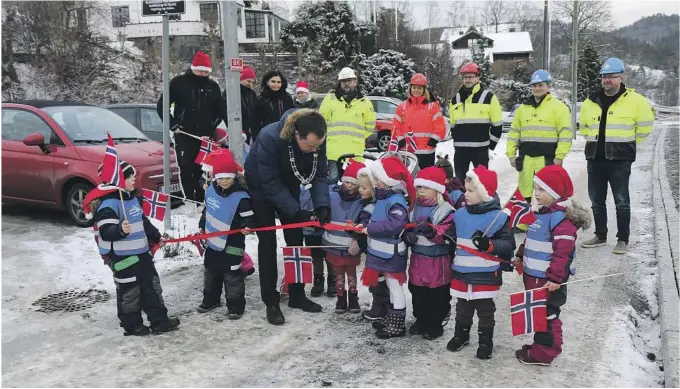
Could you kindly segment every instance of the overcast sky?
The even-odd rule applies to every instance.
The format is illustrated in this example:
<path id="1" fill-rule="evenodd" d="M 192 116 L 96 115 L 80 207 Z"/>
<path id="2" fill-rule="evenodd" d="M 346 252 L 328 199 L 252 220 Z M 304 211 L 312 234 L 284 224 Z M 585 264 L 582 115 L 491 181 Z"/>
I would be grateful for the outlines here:
<path id="1" fill-rule="evenodd" d="M 644 17 L 658 13 L 667 14 L 680 13 L 680 2 L 676 0 L 607 0 L 611 5 L 612 20 L 614 27 L 622 27 L 630 24 Z M 424 0 L 396 1 L 384 0 L 386 1 L 377 1 L 377 6 L 393 7 L 395 3 L 402 3 L 407 2 L 412 12 L 412 19 L 416 28 L 427 28 L 428 2 Z M 451 8 L 453 1 L 439 0 L 438 5 L 439 11 L 436 26 L 448 26 L 446 19 L 446 10 Z M 372 0 L 350 0 L 350 5 L 356 3 L 357 14 L 362 18 L 371 8 Z M 272 1 L 279 4 L 285 3 L 288 9 L 292 12 L 303 1 L 295 0 Z M 477 1 L 469 0 L 464 2 L 466 9 L 470 11 L 476 7 L 481 7 L 485 1 Z M 534 1 L 538 7 L 542 10 L 543 1 Z M 542 16 L 541 11 L 536 11 Z"/>

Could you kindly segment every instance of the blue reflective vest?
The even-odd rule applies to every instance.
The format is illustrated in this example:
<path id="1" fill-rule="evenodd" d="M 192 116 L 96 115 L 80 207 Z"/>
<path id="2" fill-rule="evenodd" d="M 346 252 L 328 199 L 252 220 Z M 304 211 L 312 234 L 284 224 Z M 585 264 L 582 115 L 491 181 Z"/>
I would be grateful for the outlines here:
<path id="1" fill-rule="evenodd" d="M 478 230 L 485 231 L 488 227 L 489 229 L 486 235 L 490 237 L 496 234 L 503 226 L 507 220 L 507 214 L 501 214 L 491 226 L 492 221 L 501 210 L 492 210 L 483 214 L 470 214 L 465 207 L 456 211 L 454 215 L 456 226 L 457 244 L 476 249 L 472 241 L 473 234 Z M 456 250 L 456 255 L 452 264 L 452 270 L 461 273 L 492 273 L 496 271 L 500 268 L 499 262 L 488 260 L 468 252 L 458 247 Z"/>
<path id="2" fill-rule="evenodd" d="M 460 198 L 460 197 L 464 195 L 464 192 L 458 189 L 454 189 L 449 192 L 449 196 L 451 199 L 453 204 L 455 204 Z"/>
<path id="3" fill-rule="evenodd" d="M 331 207 L 331 224 L 342 225 L 344 226 L 347 220 L 355 221 L 362 209 L 362 205 L 359 198 L 353 201 L 346 201 L 342 199 L 339 193 L 340 186 L 330 186 L 329 191 Z M 325 230 L 322 237 L 322 241 L 325 246 L 349 246 L 352 240 L 351 236 L 345 231 Z M 327 248 L 326 251 L 336 255 L 345 256 L 349 256 L 348 250 L 340 248 Z"/>
<path id="4" fill-rule="evenodd" d="M 205 193 L 206 214 L 205 225 L 205 230 L 207 233 L 230 230 L 232 221 L 241 200 L 250 197 L 248 193 L 244 191 L 238 191 L 225 196 L 218 195 L 213 185 L 210 185 Z M 216 251 L 225 251 L 228 235 L 222 235 L 208 238 L 207 243 L 208 247 Z"/>
<path id="5" fill-rule="evenodd" d="M 397 236 L 387 237 L 372 237 L 369 235 L 367 240 L 368 246 L 368 254 L 383 259 L 390 259 L 396 256 L 406 256 L 407 247 L 401 238 L 401 233 Z M 389 211 L 395 204 L 399 204 L 408 210 L 408 204 L 403 194 L 399 193 L 395 193 L 384 199 L 379 199 L 376 201 L 374 211 L 369 222 L 377 222 L 389 220 Z"/>
<path id="6" fill-rule="evenodd" d="M 451 213 L 455 212 L 453 206 L 447 202 L 434 206 L 424 206 L 416 205 L 410 215 L 410 221 L 417 223 L 425 222 L 429 219 L 436 226 L 448 217 Z M 412 253 L 420 254 L 430 257 L 435 257 L 449 255 L 449 248 L 448 244 L 436 244 L 424 236 L 420 233 L 417 233 L 418 239 L 415 245 L 411 247 Z"/>
<path id="7" fill-rule="evenodd" d="M 109 198 L 102 201 L 98 209 L 111 208 L 115 212 L 118 217 L 114 224 L 120 224 L 126 218 L 131 227 L 131 232 L 124 238 L 120 240 L 112 242 L 104 240 L 99 232 L 98 246 L 100 255 L 107 255 L 112 251 L 116 256 L 124 257 L 146 253 L 149 251 L 149 247 L 147 237 L 144 229 L 142 208 L 137 198 L 133 198 L 122 202 L 121 199 Z M 112 220 L 105 219 L 97 222 L 99 229 L 103 225 L 112 223 Z M 123 213 L 123 202 L 125 210 Z"/>
<path id="8" fill-rule="evenodd" d="M 552 232 L 557 225 L 565 219 L 565 212 L 561 211 L 557 211 L 549 213 L 540 213 L 535 214 L 536 220 L 528 229 L 524 249 L 523 264 L 525 273 L 533 277 L 540 278 L 546 278 L 546 272 L 549 267 L 553 252 L 552 236 Z M 570 273 L 575 275 L 575 268 L 573 264 L 574 253 L 572 252 L 570 256 Z"/>

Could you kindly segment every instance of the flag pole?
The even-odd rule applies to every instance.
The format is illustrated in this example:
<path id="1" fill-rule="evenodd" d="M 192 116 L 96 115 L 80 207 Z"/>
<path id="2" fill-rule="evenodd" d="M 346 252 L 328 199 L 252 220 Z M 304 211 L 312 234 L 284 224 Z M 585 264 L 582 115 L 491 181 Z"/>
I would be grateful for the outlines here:
<path id="1" fill-rule="evenodd" d="M 484 236 L 486 236 L 488 232 L 500 215 L 501 214 L 503 213 L 503 209 L 507 206 L 510 201 L 511 201 L 512 197 L 516 192 L 519 188 L 520 187 L 516 187 L 516 188 L 508 201 L 501 207 L 501 211 L 498 213 L 496 215 L 490 224 L 486 229 L 484 232 Z"/>
<path id="2" fill-rule="evenodd" d="M 582 279 L 571 281 L 570 281 L 560 284 L 561 286 L 571 284 L 598 279 L 609 277 L 617 276 L 626 274 L 623 272 L 619 273 L 617 273 L 599 276 Z M 522 293 L 532 291 L 534 291 L 547 288 L 546 286 L 541 286 L 543 287 L 535 288 L 518 292 L 510 293 L 509 295 L 518 293 Z"/>
<path id="3" fill-rule="evenodd" d="M 181 130 L 177 130 L 174 132 L 183 134 L 196 139 L 199 140 L 203 141 L 204 140 L 217 146 L 222 146 L 218 143 L 213 141 L 214 140 L 207 139 L 188 133 Z"/>
<path id="4" fill-rule="evenodd" d="M 122 190 L 121 188 L 118 188 L 120 198 L 121 202 L 122 209 L 123 211 L 124 219 L 127 223 L 127 217 L 125 207 Z"/>
<path id="5" fill-rule="evenodd" d="M 180 199 L 186 201 L 192 202 L 201 205 L 204 203 L 196 201 L 188 199 L 184 197 L 174 195 L 161 192 L 159 192 L 157 193 L 161 193 L 173 198 Z"/>

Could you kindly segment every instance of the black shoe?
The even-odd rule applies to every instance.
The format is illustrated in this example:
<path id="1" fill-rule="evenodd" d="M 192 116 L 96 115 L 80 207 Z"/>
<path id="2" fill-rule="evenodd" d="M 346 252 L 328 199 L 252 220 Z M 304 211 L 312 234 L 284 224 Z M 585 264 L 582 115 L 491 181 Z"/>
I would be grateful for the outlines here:
<path id="1" fill-rule="evenodd" d="M 377 330 L 383 329 L 386 325 L 386 318 L 379 318 L 379 319 L 372 321 L 372 327 Z"/>
<path id="2" fill-rule="evenodd" d="M 324 277 L 323 275 L 319 276 L 315 275 L 313 285 L 310 293 L 312 297 L 317 297 L 321 296 L 324 290 Z"/>
<path id="3" fill-rule="evenodd" d="M 322 307 L 318 304 L 307 298 L 304 294 L 298 295 L 294 299 L 292 295 L 289 300 L 288 305 L 291 308 L 300 309 L 306 312 L 312 312 L 314 313 L 322 311 Z"/>
<path id="4" fill-rule="evenodd" d="M 246 274 L 244 274 L 244 278 L 245 278 L 255 273 L 255 268 L 250 268 L 247 272 L 243 272 Z"/>
<path id="5" fill-rule="evenodd" d="M 126 336 L 143 336 L 148 335 L 150 332 L 150 328 L 144 325 L 140 326 L 130 330 L 125 330 L 123 335 Z"/>
<path id="6" fill-rule="evenodd" d="M 348 303 L 347 296 L 348 295 L 345 294 L 341 295 L 337 295 L 337 300 L 335 308 L 335 313 L 339 314 L 343 314 L 347 312 L 348 308 Z"/>
<path id="7" fill-rule="evenodd" d="M 267 305 L 266 310 L 267 319 L 270 324 L 277 325 L 281 325 L 285 323 L 285 318 L 280 308 L 279 303 L 274 305 Z"/>
<path id="8" fill-rule="evenodd" d="M 211 305 L 204 303 L 202 303 L 198 306 L 197 311 L 199 313 L 205 313 L 210 311 L 221 306 L 221 303 L 219 302 Z"/>
<path id="9" fill-rule="evenodd" d="M 350 313 L 360 313 L 361 309 L 358 298 L 358 294 L 357 292 L 351 293 L 353 292 L 349 292 L 348 297 L 348 308 Z"/>
<path id="10" fill-rule="evenodd" d="M 446 347 L 449 351 L 456 352 L 461 350 L 465 346 L 469 344 L 469 334 L 471 326 L 469 325 L 464 325 L 460 323 L 456 322 L 455 327 L 455 331 L 454 336 L 448 343 Z"/>
<path id="11" fill-rule="evenodd" d="M 231 320 L 237 320 L 241 318 L 242 317 L 242 313 L 230 313 L 232 312 L 228 313 L 228 319 Z"/>
<path id="12" fill-rule="evenodd" d="M 423 330 L 424 330 L 422 323 L 417 318 L 416 321 L 410 326 L 409 331 L 410 334 L 415 335 L 423 334 Z"/>
<path id="13" fill-rule="evenodd" d="M 336 297 L 337 295 L 336 282 L 336 278 L 335 276 L 331 276 L 329 275 L 327 279 L 327 296 L 330 297 Z"/>
<path id="14" fill-rule="evenodd" d="M 159 334 L 176 330 L 180 324 L 180 320 L 177 318 L 170 318 L 157 325 L 151 327 L 151 331 L 155 334 Z"/>
<path id="15" fill-rule="evenodd" d="M 493 343 L 492 339 L 493 337 L 493 328 L 483 328 L 478 330 L 479 338 L 479 346 L 477 350 L 476 357 L 480 359 L 489 359 L 492 357 Z"/>
<path id="16" fill-rule="evenodd" d="M 422 337 L 427 340 L 433 340 L 438 338 L 442 336 L 443 334 L 443 327 L 439 326 L 435 327 L 437 328 L 428 328 L 423 332 Z"/>

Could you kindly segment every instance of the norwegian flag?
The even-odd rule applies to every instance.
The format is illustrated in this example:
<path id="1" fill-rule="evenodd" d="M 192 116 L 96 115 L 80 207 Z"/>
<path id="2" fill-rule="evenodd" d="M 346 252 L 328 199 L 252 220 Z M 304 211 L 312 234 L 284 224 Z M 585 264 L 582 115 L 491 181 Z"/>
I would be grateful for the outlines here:
<path id="1" fill-rule="evenodd" d="M 150 218 L 154 218 L 162 222 L 164 219 L 169 196 L 166 194 L 146 189 L 142 189 L 143 202 L 142 206 L 143 214 Z"/>
<path id="2" fill-rule="evenodd" d="M 413 131 L 409 131 L 404 138 L 406 142 L 406 151 L 414 153 L 418 150 Z M 393 130 L 388 149 L 389 152 L 397 152 L 399 149 L 399 140 L 394 131 Z"/>
<path id="3" fill-rule="evenodd" d="M 545 287 L 541 289 L 532 290 L 510 294 L 511 313 L 512 331 L 514 336 L 536 332 L 547 332 L 547 303 L 548 291 Z"/>
<path id="4" fill-rule="evenodd" d="M 206 156 L 211 152 L 212 152 L 214 143 L 207 139 L 202 139 L 200 149 L 195 159 L 195 163 L 201 165 Z"/>
<path id="5" fill-rule="evenodd" d="M 519 224 L 532 225 L 537 219 L 532 211 L 530 205 L 522 195 L 518 189 L 516 191 L 507 203 L 503 209 L 502 212 L 509 216 L 510 220 L 510 230 Z"/>
<path id="6" fill-rule="evenodd" d="M 310 248 L 299 248 L 283 247 L 284 265 L 284 280 L 286 284 L 295 283 L 312 283 L 313 278 L 311 250 Z"/>
<path id="7" fill-rule="evenodd" d="M 104 182 L 117 187 L 121 187 L 121 183 L 123 180 L 123 175 L 114 141 L 107 131 L 107 146 L 102 166 L 100 177 Z"/>

